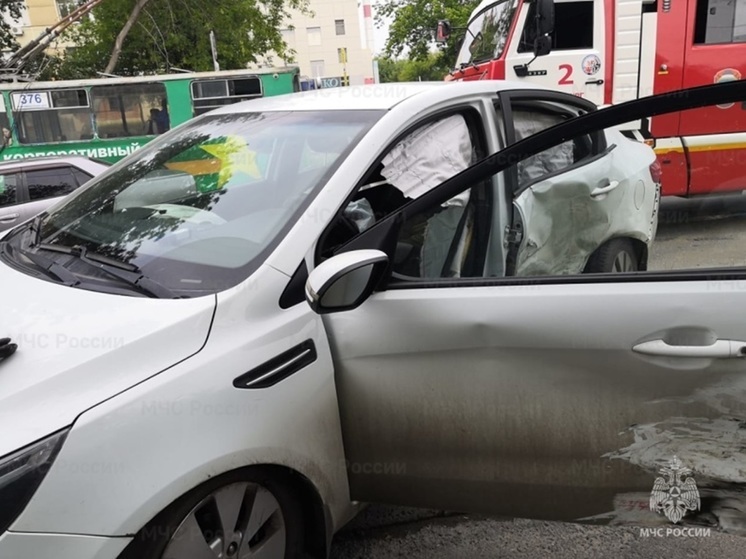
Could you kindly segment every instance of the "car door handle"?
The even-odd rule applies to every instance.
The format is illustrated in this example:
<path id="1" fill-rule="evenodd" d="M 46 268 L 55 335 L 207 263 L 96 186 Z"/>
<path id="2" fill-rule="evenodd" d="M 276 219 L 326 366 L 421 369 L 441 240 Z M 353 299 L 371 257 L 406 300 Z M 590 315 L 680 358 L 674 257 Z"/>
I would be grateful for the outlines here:
<path id="1" fill-rule="evenodd" d="M 613 190 L 619 186 L 620 182 L 618 181 L 610 181 L 609 184 L 603 187 L 598 187 L 593 190 L 590 195 L 593 197 L 599 196 L 607 193 Z"/>
<path id="2" fill-rule="evenodd" d="M 728 340 L 717 340 L 713 344 L 705 346 L 675 345 L 670 345 L 661 339 L 644 342 L 636 345 L 631 349 L 635 352 L 648 355 L 672 357 L 707 358 L 746 358 L 746 341 Z"/>
<path id="3" fill-rule="evenodd" d="M 7 222 L 11 222 L 19 218 L 20 214 L 16 213 L 14 214 L 8 214 L 0 216 L 0 222 L 7 223 Z"/>

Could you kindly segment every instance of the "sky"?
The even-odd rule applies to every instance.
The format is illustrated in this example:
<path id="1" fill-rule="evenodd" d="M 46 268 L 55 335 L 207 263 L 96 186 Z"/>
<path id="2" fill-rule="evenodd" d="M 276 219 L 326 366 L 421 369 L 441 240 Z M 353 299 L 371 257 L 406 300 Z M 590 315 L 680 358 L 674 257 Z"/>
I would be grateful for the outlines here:
<path id="1" fill-rule="evenodd" d="M 375 48 L 374 55 L 379 53 L 383 50 L 386 41 L 388 37 L 388 25 L 385 25 L 383 28 L 379 29 L 376 24 L 375 20 L 376 12 L 376 7 L 378 3 L 374 0 L 372 0 L 373 13 L 374 21 L 373 25 L 374 29 L 374 42 Z"/>

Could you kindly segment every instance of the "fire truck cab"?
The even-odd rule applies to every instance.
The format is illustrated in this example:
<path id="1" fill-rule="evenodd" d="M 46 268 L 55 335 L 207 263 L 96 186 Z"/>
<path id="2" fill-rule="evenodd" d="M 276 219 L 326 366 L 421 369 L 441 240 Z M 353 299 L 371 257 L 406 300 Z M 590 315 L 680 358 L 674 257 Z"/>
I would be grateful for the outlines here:
<path id="1" fill-rule="evenodd" d="M 455 68 L 447 78 L 452 80 L 507 79 L 539 84 L 577 95 L 603 106 L 655 94 L 724 81 L 740 80 L 746 73 L 746 0 L 484 0 L 473 13 L 466 28 Z M 712 107 L 656 117 L 626 125 L 627 134 L 653 144 L 663 170 L 663 194 L 681 196 L 745 191 L 746 187 L 746 100 L 741 103 Z M 446 41 L 451 31 L 448 21 L 439 22 L 437 40 Z"/>

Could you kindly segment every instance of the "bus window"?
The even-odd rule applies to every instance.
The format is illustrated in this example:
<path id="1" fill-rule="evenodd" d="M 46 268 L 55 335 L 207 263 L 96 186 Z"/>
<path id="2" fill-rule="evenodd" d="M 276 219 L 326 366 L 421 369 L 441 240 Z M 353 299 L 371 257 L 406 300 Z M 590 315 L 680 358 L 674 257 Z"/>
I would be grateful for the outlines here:
<path id="1" fill-rule="evenodd" d="M 253 75 L 245 78 L 201 80 L 192 82 L 191 88 L 194 112 L 194 116 L 198 116 L 221 106 L 262 96 L 263 92 L 261 80 Z"/>
<path id="2" fill-rule="evenodd" d="M 171 128 L 167 104 L 166 90 L 164 84 L 133 84 L 131 85 L 108 85 L 96 86 L 91 89 L 97 133 L 100 138 L 115 138 L 162 134 Z"/>
<path id="3" fill-rule="evenodd" d="M 9 119 L 6 110 L 5 100 L 2 94 L 0 92 L 0 133 L 2 134 L 0 137 L 0 149 L 13 145 L 13 141 Z"/>
<path id="4" fill-rule="evenodd" d="M 13 92 L 11 96 L 17 122 L 19 141 L 23 144 L 51 143 L 80 140 L 83 136 L 91 134 L 91 124 L 88 94 L 84 89 L 72 89 L 68 90 L 34 91 Z"/>

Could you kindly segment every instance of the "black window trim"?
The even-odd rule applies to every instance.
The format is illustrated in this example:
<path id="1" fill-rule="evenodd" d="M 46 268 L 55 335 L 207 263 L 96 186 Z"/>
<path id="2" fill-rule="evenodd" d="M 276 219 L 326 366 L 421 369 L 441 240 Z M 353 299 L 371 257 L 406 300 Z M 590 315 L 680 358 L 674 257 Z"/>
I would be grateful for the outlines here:
<path id="1" fill-rule="evenodd" d="M 639 119 L 721 104 L 739 102 L 746 98 L 746 80 L 706 85 L 645 97 L 591 112 L 547 129 L 506 147 L 466 169 L 420 197 L 408 203 L 335 251 L 336 254 L 363 249 L 382 249 L 393 262 L 399 228 L 409 217 L 448 200 L 464 191 L 468 186 L 500 173 L 516 163 L 550 148 L 566 139 L 616 126 Z M 419 279 L 415 281 L 393 281 L 393 276 L 382 280 L 377 290 L 398 289 L 563 284 L 612 283 L 676 281 L 740 280 L 746 279 L 746 267 L 651 272 L 646 271 L 612 274 L 580 274 L 564 276 L 536 276 L 521 278 L 516 277 Z"/>

